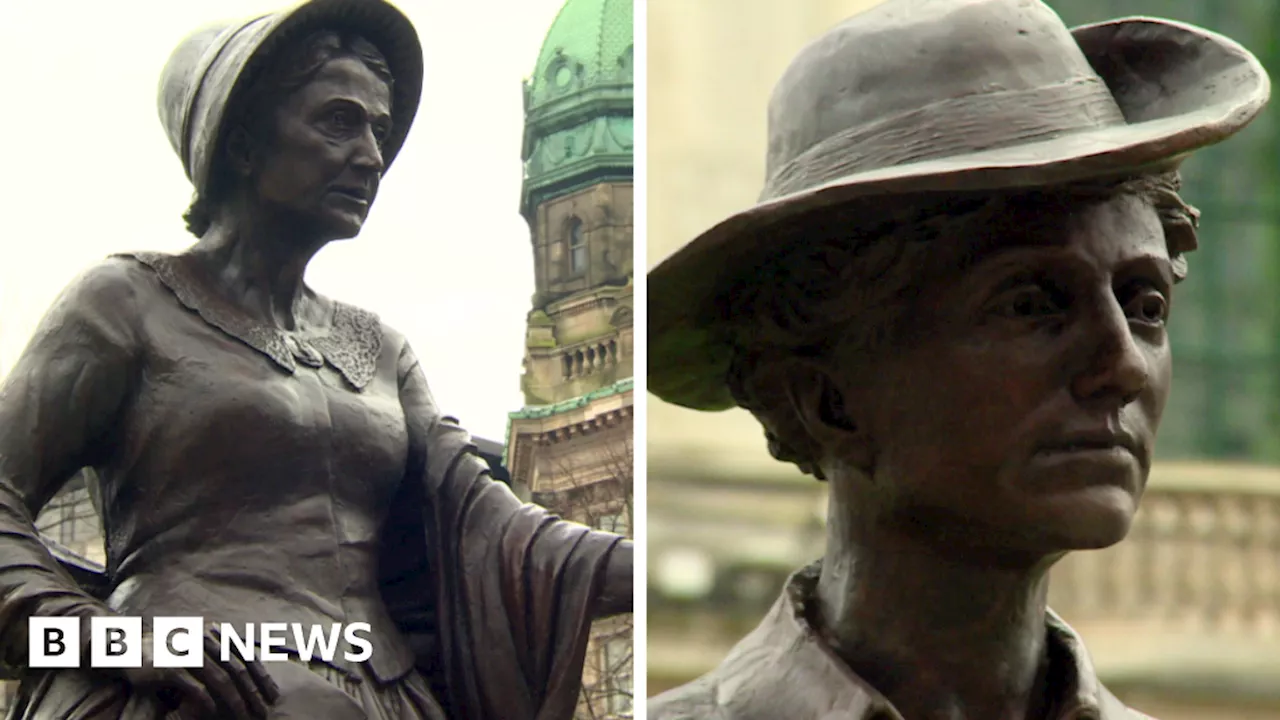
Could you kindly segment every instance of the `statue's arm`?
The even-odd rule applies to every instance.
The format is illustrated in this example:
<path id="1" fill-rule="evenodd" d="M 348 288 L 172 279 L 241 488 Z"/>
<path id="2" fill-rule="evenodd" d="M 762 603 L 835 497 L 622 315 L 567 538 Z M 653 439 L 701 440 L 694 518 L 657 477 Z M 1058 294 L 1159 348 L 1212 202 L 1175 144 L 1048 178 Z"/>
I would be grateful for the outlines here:
<path id="1" fill-rule="evenodd" d="M 424 522 L 436 591 L 434 597 L 439 619 L 438 687 L 458 717 L 499 717 L 515 720 L 572 716 L 578 703 L 585 656 L 594 617 L 630 610 L 630 544 L 621 537 L 560 519 L 543 508 L 521 502 L 506 485 L 490 477 L 488 464 L 478 455 L 467 432 L 439 412 L 411 350 L 401 354 L 401 391 L 411 443 L 409 474 L 421 484 Z"/>
<path id="2" fill-rule="evenodd" d="M 597 617 L 605 617 L 632 612 L 634 597 L 633 593 L 634 583 L 633 544 L 629 539 L 620 542 L 610 555 L 606 566 L 604 583 L 596 614 Z"/>
<path id="3" fill-rule="evenodd" d="M 525 504 L 504 484 L 490 477 L 487 464 L 475 453 L 469 433 L 439 410 L 429 389 L 423 371 L 407 345 L 401 357 L 401 395 L 410 427 L 410 435 L 422 438 L 428 460 L 425 470 L 429 495 L 433 501 L 456 507 L 470 506 L 459 516 L 485 519 L 496 524 L 516 516 L 542 515 L 537 541 L 529 544 L 535 548 L 559 537 L 584 547 L 608 545 L 611 549 L 606 560 L 603 581 L 594 603 L 594 615 L 601 617 L 630 612 L 633 604 L 633 543 L 614 534 L 588 528 L 553 516 L 543 508 Z M 573 532 L 562 532 L 555 527 L 573 528 Z M 476 508 L 484 510 L 480 515 L 470 511 Z M 592 539 L 582 543 L 584 535 Z"/>
<path id="4" fill-rule="evenodd" d="M 136 316 L 134 293 L 123 260 L 111 260 L 92 269 L 70 284 L 45 315 L 29 344 L 0 386 L 0 666 L 11 672 L 26 667 L 28 622 L 31 615 L 90 616 L 107 611 L 103 605 L 78 586 L 41 540 L 32 519 L 70 477 L 83 467 L 95 465 L 110 450 L 119 412 L 136 386 L 139 364 L 133 321 Z"/>

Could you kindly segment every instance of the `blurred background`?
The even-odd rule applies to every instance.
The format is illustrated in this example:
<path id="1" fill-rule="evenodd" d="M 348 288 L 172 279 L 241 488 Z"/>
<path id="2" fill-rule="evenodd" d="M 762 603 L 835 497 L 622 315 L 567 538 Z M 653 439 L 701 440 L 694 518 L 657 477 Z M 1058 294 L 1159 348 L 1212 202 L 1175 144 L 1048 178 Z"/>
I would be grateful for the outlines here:
<path id="1" fill-rule="evenodd" d="M 1113 549 L 1071 556 L 1055 569 L 1050 603 L 1083 634 L 1105 683 L 1132 706 L 1166 720 L 1280 720 L 1280 291 L 1280 125 L 1274 107 L 1233 141 L 1199 154 L 1184 167 L 1185 198 L 1204 212 L 1200 248 L 1191 258 L 1192 276 L 1180 289 L 1171 335 L 1177 357 L 1173 398 L 1163 420 L 1158 459 L 1131 538 Z M 694 413 L 650 398 L 648 421 L 648 687 L 651 695 L 707 672 L 764 615 L 790 571 L 821 555 L 826 487 L 769 457 L 759 425 L 746 412 Z M 653 265 L 701 230 L 754 202 L 763 182 L 766 99 L 788 62 L 807 41 L 876 0 L 648 0 L 648 264 Z M 1227 34 L 1256 52 L 1274 76 L 1280 75 L 1280 0 L 1051 0 L 1069 26 L 1129 15 L 1156 15 L 1193 23 Z"/>

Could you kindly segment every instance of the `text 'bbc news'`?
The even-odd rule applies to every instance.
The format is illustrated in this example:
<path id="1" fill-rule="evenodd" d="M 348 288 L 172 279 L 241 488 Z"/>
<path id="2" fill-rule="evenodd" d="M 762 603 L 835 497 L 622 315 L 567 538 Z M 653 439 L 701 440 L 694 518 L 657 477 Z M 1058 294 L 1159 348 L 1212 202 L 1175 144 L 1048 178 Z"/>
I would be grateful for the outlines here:
<path id="1" fill-rule="evenodd" d="M 266 622 L 237 625 L 222 623 L 218 625 L 220 661 L 229 662 L 233 653 L 248 661 L 273 662 L 288 661 L 290 654 L 281 650 L 288 647 L 303 661 L 319 660 L 332 663 L 338 656 L 340 643 L 344 639 L 347 647 L 341 654 L 347 662 L 365 662 L 372 656 L 373 648 L 367 636 L 371 631 L 369 623 L 317 625 Z M 90 618 L 89 668 L 136 668 L 142 666 L 144 637 L 142 618 L 138 617 Z M 76 617 L 31 617 L 29 627 L 29 668 L 82 668 L 81 619 Z M 191 668 L 203 666 L 206 656 L 204 649 L 206 626 L 201 617 L 156 617 L 151 620 L 152 658 L 154 667 Z"/>

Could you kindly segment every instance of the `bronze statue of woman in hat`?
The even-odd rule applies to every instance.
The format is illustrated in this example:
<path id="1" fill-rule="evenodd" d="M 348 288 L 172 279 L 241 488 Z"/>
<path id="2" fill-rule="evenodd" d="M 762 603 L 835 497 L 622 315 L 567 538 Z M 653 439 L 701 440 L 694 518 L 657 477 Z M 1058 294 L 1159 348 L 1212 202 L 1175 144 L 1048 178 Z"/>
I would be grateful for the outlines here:
<path id="1" fill-rule="evenodd" d="M 423 72 L 421 47 L 409 19 L 383 0 L 311 0 L 289 10 L 195 33 L 178 47 L 162 73 L 160 118 L 198 194 L 185 217 L 197 243 L 178 255 L 137 252 L 110 257 L 71 284 L 50 310 L 0 391 L 0 666 L 22 681 L 9 718 L 66 720 L 188 718 L 553 719 L 573 716 L 591 619 L 631 610 L 631 543 L 551 516 L 490 478 L 467 433 L 438 408 L 407 339 L 366 311 L 320 295 L 303 283 L 308 261 L 330 242 L 357 236 L 417 111 Z M 202 668 L 154 668 L 148 624 L 142 668 L 31 669 L 28 660 L 28 619 L 41 615 L 80 618 L 86 643 L 93 617 L 201 616 L 209 625 Z M 69 477 L 85 466 L 95 468 L 107 551 L 105 569 L 59 554 L 40 539 L 31 519 Z M 241 656 L 221 661 L 216 622 L 238 626 L 291 622 L 310 628 L 366 623 L 370 657 L 343 636 L 333 660 L 306 659 L 290 637 L 288 661 L 265 664 Z"/>
<path id="2" fill-rule="evenodd" d="M 1178 197 L 1178 165 L 1190 152 L 1235 134 L 1258 114 L 1269 98 L 1269 79 L 1255 57 L 1231 40 L 1196 27 L 1144 17 L 1068 29 L 1047 5 L 1029 0 L 888 0 L 842 23 L 799 52 L 770 100 L 767 184 L 759 204 L 709 229 L 649 273 L 649 388 L 667 401 L 696 409 L 746 408 L 762 423 L 771 453 L 829 484 L 825 556 L 792 576 L 768 617 L 710 674 L 649 701 L 651 719 L 1118 720 L 1139 717 L 1100 685 L 1078 636 L 1045 605 L 1049 569 L 1067 552 L 1109 546 L 1124 539 L 1142 495 L 1173 374 L 1167 323 L 1196 238 L 1197 213 Z"/>

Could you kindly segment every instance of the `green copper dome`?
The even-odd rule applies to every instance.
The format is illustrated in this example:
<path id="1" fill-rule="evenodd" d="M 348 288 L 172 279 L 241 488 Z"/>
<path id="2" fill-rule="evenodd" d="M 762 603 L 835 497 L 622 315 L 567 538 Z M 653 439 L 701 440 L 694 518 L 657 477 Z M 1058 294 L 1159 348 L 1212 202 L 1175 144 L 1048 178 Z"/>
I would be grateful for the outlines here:
<path id="1" fill-rule="evenodd" d="M 624 84 L 630 86 L 632 81 L 633 29 L 633 0 L 567 0 L 546 36 L 530 82 L 531 107 L 542 105 L 566 94 L 600 84 Z"/>
<path id="2" fill-rule="evenodd" d="M 523 152 L 525 179 L 522 195 L 522 211 L 529 217 L 541 202 L 580 187 L 608 180 L 630 180 L 633 161 L 633 0 L 566 0 L 547 34 L 531 76 L 524 85 L 525 125 Z"/>

